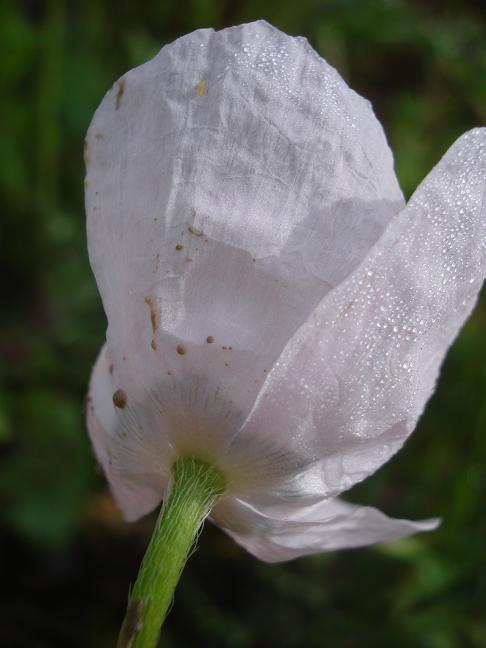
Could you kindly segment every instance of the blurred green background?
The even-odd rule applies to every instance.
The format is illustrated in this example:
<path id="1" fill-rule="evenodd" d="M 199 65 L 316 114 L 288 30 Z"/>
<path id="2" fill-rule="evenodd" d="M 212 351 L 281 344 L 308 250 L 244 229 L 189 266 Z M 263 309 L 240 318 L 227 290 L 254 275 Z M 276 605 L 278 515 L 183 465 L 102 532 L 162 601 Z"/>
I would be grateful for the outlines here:
<path id="1" fill-rule="evenodd" d="M 20 0 L 0 3 L 0 168 L 2 312 L 0 334 L 0 647 L 112 646 L 153 521 L 152 517 L 130 526 L 122 522 L 96 469 L 84 426 L 83 400 L 92 364 L 104 337 L 105 320 L 87 259 L 83 205 L 83 137 L 91 117 L 106 90 L 124 71 L 147 60 L 165 43 L 200 26 L 222 27 L 263 17 L 289 33 L 305 35 L 357 91 L 371 99 L 395 152 L 397 172 L 407 197 L 460 133 L 486 120 L 486 22 L 484 2 L 374 0 L 150 0 L 138 2 Z M 377 474 L 353 490 L 349 499 L 378 506 L 396 517 L 444 516 L 440 530 L 385 546 L 307 558 L 273 567 L 255 561 L 209 524 L 184 575 L 161 644 L 168 647 L 408 647 L 441 648 L 486 647 L 486 293 L 447 359 L 437 391 L 408 446 Z"/>

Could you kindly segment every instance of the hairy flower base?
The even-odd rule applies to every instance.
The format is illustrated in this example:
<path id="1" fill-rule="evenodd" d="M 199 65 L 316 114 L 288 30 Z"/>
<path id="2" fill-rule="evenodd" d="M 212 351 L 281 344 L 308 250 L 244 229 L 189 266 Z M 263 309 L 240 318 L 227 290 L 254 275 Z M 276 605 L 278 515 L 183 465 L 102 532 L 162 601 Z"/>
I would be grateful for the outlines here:
<path id="1" fill-rule="evenodd" d="M 160 511 L 152 537 L 140 568 L 136 583 L 131 593 L 126 615 L 122 626 L 118 643 L 119 648 L 149 648 L 157 645 L 160 628 L 171 604 L 175 588 L 204 521 L 210 512 L 217 498 L 224 493 L 226 486 L 225 478 L 217 468 L 194 457 L 179 457 L 172 467 L 172 477 L 168 494 Z"/>

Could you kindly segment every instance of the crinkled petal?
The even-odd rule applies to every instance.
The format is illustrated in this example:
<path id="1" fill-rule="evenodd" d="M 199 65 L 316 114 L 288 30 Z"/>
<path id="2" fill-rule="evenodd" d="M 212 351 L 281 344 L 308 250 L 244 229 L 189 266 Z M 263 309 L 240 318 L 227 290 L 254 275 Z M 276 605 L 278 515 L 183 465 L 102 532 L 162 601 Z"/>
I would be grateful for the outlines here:
<path id="1" fill-rule="evenodd" d="M 130 402 L 150 393 L 146 406 L 173 413 L 169 427 L 160 431 L 178 451 L 221 456 L 248 414 L 269 370 L 287 343 L 322 298 L 356 268 L 404 202 L 393 171 L 393 161 L 382 130 L 369 105 L 346 86 L 338 74 L 317 55 L 303 38 L 291 38 L 262 21 L 221 31 L 199 30 L 163 48 L 153 60 L 125 74 L 105 97 L 90 126 L 86 143 L 87 173 L 86 197 L 89 253 L 109 323 L 107 338 L 110 354 L 121 383 L 131 383 L 137 394 L 128 394 Z M 162 427 L 146 432 L 151 439 Z"/>
<path id="2" fill-rule="evenodd" d="M 486 218 L 485 207 L 486 157 L 486 129 L 475 129 L 460 138 L 418 188 L 405 210 L 394 219 L 362 265 L 345 281 L 324 299 L 290 342 L 267 380 L 250 415 L 234 443 L 234 450 L 258 444 L 261 438 L 273 451 L 302 460 L 299 468 L 284 475 L 268 498 L 300 495 L 333 497 L 373 472 L 397 451 L 411 432 L 433 390 L 443 358 L 476 301 L 486 271 Z"/>
<path id="3" fill-rule="evenodd" d="M 267 562 L 277 562 L 289 560 L 305 555 L 329 551 L 359 547 L 399 539 L 421 531 L 434 530 L 440 521 L 435 519 L 415 522 L 390 518 L 375 508 L 352 505 L 337 499 L 325 500 L 309 506 L 303 506 L 298 502 L 291 506 L 283 506 L 272 509 L 259 510 L 237 499 L 228 498 L 220 503 L 213 512 L 213 518 L 233 539 L 258 558 Z"/>

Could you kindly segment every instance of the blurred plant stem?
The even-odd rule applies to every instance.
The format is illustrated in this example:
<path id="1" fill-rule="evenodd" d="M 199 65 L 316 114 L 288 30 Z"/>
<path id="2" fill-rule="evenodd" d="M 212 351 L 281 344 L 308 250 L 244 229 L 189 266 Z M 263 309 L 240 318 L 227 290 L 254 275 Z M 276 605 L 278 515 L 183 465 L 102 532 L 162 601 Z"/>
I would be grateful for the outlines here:
<path id="1" fill-rule="evenodd" d="M 45 291 L 45 278 L 41 268 L 46 269 L 45 259 L 47 254 L 48 243 L 46 233 L 46 226 L 51 212 L 56 208 L 59 182 L 60 143 L 60 117 L 58 113 L 60 101 L 63 22 L 63 0 L 50 0 L 46 5 L 46 11 L 39 34 L 39 50 L 36 105 L 37 138 L 35 150 L 35 170 L 34 185 L 36 217 L 35 230 L 35 245 L 38 270 L 37 275 L 37 295 L 40 300 Z"/>
<path id="2" fill-rule="evenodd" d="M 177 459 L 172 470 L 172 478 L 168 494 L 159 514 L 150 542 L 140 568 L 136 583 L 130 595 L 126 615 L 119 635 L 118 648 L 154 648 L 157 644 L 161 627 L 166 617 L 173 598 L 174 591 L 186 562 L 194 546 L 199 531 L 216 500 L 225 491 L 225 481 L 218 469 L 193 457 Z"/>

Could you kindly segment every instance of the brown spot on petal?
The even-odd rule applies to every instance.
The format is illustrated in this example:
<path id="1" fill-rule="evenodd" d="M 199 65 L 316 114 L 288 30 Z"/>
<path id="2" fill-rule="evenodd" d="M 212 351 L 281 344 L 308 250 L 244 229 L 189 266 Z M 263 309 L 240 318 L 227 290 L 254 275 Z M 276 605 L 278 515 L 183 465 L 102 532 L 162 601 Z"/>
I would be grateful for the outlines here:
<path id="1" fill-rule="evenodd" d="M 153 334 L 157 330 L 159 323 L 159 315 L 153 300 L 151 296 L 146 296 L 144 301 L 149 307 L 150 314 L 150 318 Z"/>
<path id="2" fill-rule="evenodd" d="M 210 335 L 210 336 L 207 337 L 206 340 L 207 343 L 210 344 L 214 342 L 214 337 Z"/>
<path id="3" fill-rule="evenodd" d="M 184 246 L 181 244 L 177 244 L 175 247 L 176 251 L 180 251 L 184 249 Z"/>
<path id="4" fill-rule="evenodd" d="M 126 80 L 122 79 L 117 82 L 118 88 L 116 96 L 115 110 L 118 110 L 120 107 L 122 98 L 124 94 L 125 90 L 125 81 Z"/>
<path id="5" fill-rule="evenodd" d="M 151 343 L 151 347 L 155 352 L 157 349 L 157 344 L 155 340 L 156 339 L 152 339 Z"/>
<path id="6" fill-rule="evenodd" d="M 343 315 L 347 315 L 351 309 L 354 304 L 354 300 L 347 305 L 343 312 Z"/>
<path id="7" fill-rule="evenodd" d="M 198 97 L 202 96 L 205 93 L 206 89 L 206 84 L 204 80 L 201 80 L 197 85 L 195 89 L 196 95 Z"/>
<path id="8" fill-rule="evenodd" d="M 114 367 L 113 363 L 111 363 L 109 367 L 109 371 L 110 375 L 113 375 Z"/>
<path id="9" fill-rule="evenodd" d="M 227 362 L 224 363 L 226 368 L 227 367 L 229 366 L 229 363 Z"/>
<path id="10" fill-rule="evenodd" d="M 186 257 L 185 260 L 187 262 L 191 262 L 193 261 L 192 257 Z"/>
<path id="11" fill-rule="evenodd" d="M 197 229 L 190 225 L 189 224 L 187 228 L 189 232 L 190 233 L 198 237 L 204 236 L 202 231 Z"/>
<path id="12" fill-rule="evenodd" d="M 95 139 L 99 141 L 100 140 L 103 138 L 103 134 L 99 132 L 95 133 Z"/>
<path id="13" fill-rule="evenodd" d="M 177 353 L 180 355 L 185 355 L 186 353 L 186 347 L 182 344 L 178 344 L 176 348 Z"/>
<path id="14" fill-rule="evenodd" d="M 122 409 L 126 406 L 127 400 L 127 396 L 126 392 L 122 389 L 119 389 L 114 392 L 113 397 L 113 402 L 116 407 Z"/>

